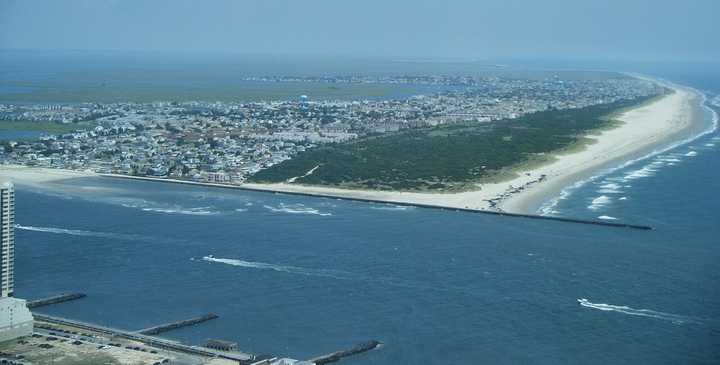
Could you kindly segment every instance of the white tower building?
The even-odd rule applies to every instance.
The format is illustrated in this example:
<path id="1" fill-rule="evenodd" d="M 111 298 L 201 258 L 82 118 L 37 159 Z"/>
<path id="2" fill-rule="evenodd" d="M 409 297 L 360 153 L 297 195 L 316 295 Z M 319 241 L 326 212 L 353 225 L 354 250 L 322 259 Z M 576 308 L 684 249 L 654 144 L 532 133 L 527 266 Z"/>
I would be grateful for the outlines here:
<path id="1" fill-rule="evenodd" d="M 13 298 L 14 284 L 14 187 L 12 183 L 7 182 L 0 184 L 0 342 L 31 335 L 33 330 L 33 317 L 26 305 L 26 300 Z"/>
<path id="2" fill-rule="evenodd" d="M 11 182 L 5 182 L 0 187 L 0 235 L 1 239 L 0 246 L 0 297 L 13 297 L 14 283 L 14 188 Z"/>

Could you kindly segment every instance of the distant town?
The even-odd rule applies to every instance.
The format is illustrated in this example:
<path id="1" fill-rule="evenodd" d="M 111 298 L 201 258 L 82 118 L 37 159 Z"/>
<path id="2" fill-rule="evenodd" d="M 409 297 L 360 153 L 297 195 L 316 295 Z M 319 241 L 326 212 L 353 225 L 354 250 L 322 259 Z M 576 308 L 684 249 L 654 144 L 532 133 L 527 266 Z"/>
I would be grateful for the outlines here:
<path id="1" fill-rule="evenodd" d="M 190 101 L 186 102 L 46 104 L 0 104 L 0 121 L 51 122 L 78 128 L 72 132 L 44 135 L 37 139 L 1 141 L 0 163 L 141 176 L 164 177 L 203 182 L 242 184 L 249 176 L 319 145 L 346 142 L 356 139 L 405 129 L 430 127 L 458 123 L 480 123 L 514 118 L 539 111 L 579 108 L 660 94 L 664 92 L 663 88 L 651 82 L 619 75 L 615 78 L 580 80 L 564 80 L 556 77 L 540 80 L 435 76 L 362 77 L 358 76 L 313 78 L 303 77 L 256 77 L 248 80 L 271 82 L 305 82 L 409 84 L 448 86 L 452 89 L 400 99 L 343 101 L 312 100 L 301 94 L 295 100 L 242 103 Z"/>

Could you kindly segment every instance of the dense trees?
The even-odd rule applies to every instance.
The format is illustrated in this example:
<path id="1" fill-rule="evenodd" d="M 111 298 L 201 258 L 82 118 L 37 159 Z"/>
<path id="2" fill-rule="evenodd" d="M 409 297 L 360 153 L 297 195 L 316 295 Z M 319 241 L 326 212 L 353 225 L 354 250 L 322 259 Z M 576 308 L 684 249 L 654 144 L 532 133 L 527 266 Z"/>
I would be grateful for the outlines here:
<path id="1" fill-rule="evenodd" d="M 316 166 L 321 165 L 313 174 L 299 178 L 294 182 L 302 184 L 343 186 L 361 188 L 403 190 L 461 189 L 470 183 L 494 176 L 501 170 L 527 161 L 535 156 L 569 147 L 593 130 L 607 126 L 612 122 L 607 116 L 616 110 L 641 103 L 647 98 L 591 106 L 586 108 L 547 111 L 526 115 L 516 119 L 484 123 L 457 124 L 432 128 L 403 130 L 395 133 L 365 137 L 351 142 L 323 146 L 306 151 L 291 159 L 259 172 L 249 179 L 254 182 L 281 182 L 296 176 L 301 176 Z"/>

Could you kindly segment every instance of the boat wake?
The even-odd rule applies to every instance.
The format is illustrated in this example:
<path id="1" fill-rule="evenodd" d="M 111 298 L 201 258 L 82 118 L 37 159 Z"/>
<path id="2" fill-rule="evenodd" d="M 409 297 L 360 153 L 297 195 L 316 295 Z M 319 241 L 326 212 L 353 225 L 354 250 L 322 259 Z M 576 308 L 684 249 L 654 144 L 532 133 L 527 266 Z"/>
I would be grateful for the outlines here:
<path id="1" fill-rule="evenodd" d="M 370 283 L 369 284 L 408 289 L 420 290 L 424 292 L 431 291 L 441 293 L 453 292 L 465 295 L 470 295 L 466 288 L 441 285 L 430 285 L 425 282 L 417 282 L 400 279 L 385 275 L 381 276 L 372 276 L 345 271 L 324 269 L 315 269 L 293 266 L 250 261 L 231 258 L 219 258 L 212 255 L 203 256 L 201 260 L 212 263 L 216 263 L 240 267 L 245 269 L 262 270 L 267 270 L 289 274 L 299 275 L 311 277 L 319 277 Z M 196 261 L 196 258 L 190 258 L 191 261 Z"/>
<path id="2" fill-rule="evenodd" d="M 297 204 L 289 205 L 282 203 L 277 207 L 270 206 L 268 205 L 264 205 L 265 208 L 273 212 L 295 214 L 303 214 L 325 216 L 332 216 L 332 213 L 326 212 L 322 212 L 316 209 L 309 207 L 307 207 L 302 204 Z"/>
<path id="3" fill-rule="evenodd" d="M 74 236 L 91 237 L 121 240 L 128 240 L 150 242 L 154 242 L 165 241 L 162 239 L 155 238 L 139 235 L 104 232 L 100 232 L 83 230 L 58 228 L 54 227 L 48 227 L 26 226 L 17 224 L 13 227 L 20 230 L 56 234 L 70 235 Z"/>
<path id="4" fill-rule="evenodd" d="M 269 270 L 286 273 L 302 275 L 306 276 L 323 277 L 345 280 L 353 280 L 357 279 L 355 275 L 345 271 L 321 269 L 312 269 L 293 266 L 281 265 L 259 262 L 248 261 L 228 258 L 217 258 L 212 255 L 202 257 L 204 261 L 215 263 L 219 263 L 251 269 L 264 270 Z"/>
<path id="5" fill-rule="evenodd" d="M 701 322 L 696 318 L 646 309 L 637 309 L 626 306 L 622 306 L 600 303 L 594 303 L 585 298 L 579 298 L 578 303 L 582 306 L 588 308 L 611 312 L 615 312 L 629 315 L 646 317 L 670 321 L 676 324 L 695 323 Z"/>

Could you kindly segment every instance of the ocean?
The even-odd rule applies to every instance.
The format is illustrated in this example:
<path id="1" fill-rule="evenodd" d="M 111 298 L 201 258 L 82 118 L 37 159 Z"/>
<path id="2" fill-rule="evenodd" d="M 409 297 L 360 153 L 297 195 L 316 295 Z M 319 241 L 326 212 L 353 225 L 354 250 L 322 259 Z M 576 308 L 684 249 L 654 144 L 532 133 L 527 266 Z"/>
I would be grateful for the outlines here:
<path id="1" fill-rule="evenodd" d="M 131 330 L 214 312 L 220 319 L 167 333 L 166 337 L 197 345 L 210 337 L 236 341 L 242 350 L 305 359 L 373 339 L 383 342 L 382 348 L 342 361 L 346 364 L 499 364 L 716 363 L 720 357 L 720 255 L 717 245 L 720 229 L 718 190 L 720 185 L 720 135 L 715 131 L 688 143 L 598 176 L 567 193 L 547 210 L 550 214 L 652 225 L 656 230 L 645 231 L 336 200 L 93 177 L 52 183 L 44 189 L 18 185 L 16 200 L 16 296 L 31 299 L 67 292 L 85 292 L 88 298 L 43 308 L 39 312 Z M 688 80 L 661 75 L 682 84 Z M 702 89 L 720 94 L 720 81 L 715 89 Z"/>

